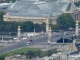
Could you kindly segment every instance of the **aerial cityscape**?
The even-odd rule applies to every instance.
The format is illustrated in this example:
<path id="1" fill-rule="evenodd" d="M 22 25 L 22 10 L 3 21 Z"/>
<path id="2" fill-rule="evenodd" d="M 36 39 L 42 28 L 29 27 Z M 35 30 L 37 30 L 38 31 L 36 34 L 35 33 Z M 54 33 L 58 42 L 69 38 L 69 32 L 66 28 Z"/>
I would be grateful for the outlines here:
<path id="1" fill-rule="evenodd" d="M 80 60 L 80 0 L 0 0 L 0 60 Z"/>

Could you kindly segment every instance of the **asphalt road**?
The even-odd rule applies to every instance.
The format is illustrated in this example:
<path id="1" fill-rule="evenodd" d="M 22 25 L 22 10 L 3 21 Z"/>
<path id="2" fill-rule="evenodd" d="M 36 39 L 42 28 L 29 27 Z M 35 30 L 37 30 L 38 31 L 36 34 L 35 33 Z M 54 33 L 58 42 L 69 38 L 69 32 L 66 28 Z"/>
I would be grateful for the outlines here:
<path id="1" fill-rule="evenodd" d="M 24 45 L 25 47 L 28 40 L 22 40 L 22 41 L 18 43 L 11 46 L 7 46 L 7 47 L 0 48 L 0 54 L 11 51 L 12 50 L 13 50 L 24 47 Z M 33 40 L 32 44 L 36 44 L 35 45 L 43 42 L 47 42 L 48 38 L 48 36 L 43 34 L 38 36 L 37 36 L 33 38 L 30 38 Z M 53 32 L 52 37 L 53 38 L 52 41 L 56 41 L 61 38 L 62 35 L 65 39 L 66 38 L 72 37 L 73 34 L 69 35 L 65 35 L 65 37 L 63 33 L 58 33 L 54 34 Z"/>

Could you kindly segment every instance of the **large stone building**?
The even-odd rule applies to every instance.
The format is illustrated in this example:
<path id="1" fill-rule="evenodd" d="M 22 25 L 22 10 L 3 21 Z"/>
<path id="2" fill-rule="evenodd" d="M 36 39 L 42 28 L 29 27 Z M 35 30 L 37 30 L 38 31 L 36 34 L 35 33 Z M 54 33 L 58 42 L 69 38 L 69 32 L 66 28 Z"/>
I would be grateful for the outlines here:
<path id="1" fill-rule="evenodd" d="M 79 2 L 80 0 L 70 0 L 73 2 Z"/>
<path id="2" fill-rule="evenodd" d="M 33 21 L 33 23 L 40 23 L 40 24 L 44 22 L 48 19 L 51 24 L 56 24 L 57 22 L 56 21 L 57 17 L 63 13 L 70 13 L 74 18 L 75 20 L 75 15 L 78 16 L 80 15 L 78 14 L 79 12 L 77 8 L 74 4 L 75 3 L 70 2 L 72 1 L 66 0 L 36 0 L 38 1 L 34 0 L 23 0 L 15 2 L 12 6 L 8 8 L 8 11 L 6 15 L 4 15 L 4 21 L 18 21 L 16 22 L 22 21 L 20 22 L 27 21 Z"/>

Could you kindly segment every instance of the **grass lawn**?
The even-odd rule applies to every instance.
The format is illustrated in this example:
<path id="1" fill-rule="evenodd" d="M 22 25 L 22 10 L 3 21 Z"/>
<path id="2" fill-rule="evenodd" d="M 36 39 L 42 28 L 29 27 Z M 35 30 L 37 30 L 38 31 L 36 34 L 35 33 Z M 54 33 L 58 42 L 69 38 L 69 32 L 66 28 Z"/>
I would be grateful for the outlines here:
<path id="1" fill-rule="evenodd" d="M 79 40 L 75 40 L 78 42 L 80 42 L 80 39 L 77 39 Z"/>
<path id="2" fill-rule="evenodd" d="M 5 46 L 0 46 L 0 48 L 4 47 Z"/>
<path id="3" fill-rule="evenodd" d="M 25 53 L 30 50 L 39 50 L 36 48 L 27 48 L 26 47 L 16 50 L 5 53 L 1 54 L 0 57 L 3 56 L 9 56 L 15 54 Z"/>

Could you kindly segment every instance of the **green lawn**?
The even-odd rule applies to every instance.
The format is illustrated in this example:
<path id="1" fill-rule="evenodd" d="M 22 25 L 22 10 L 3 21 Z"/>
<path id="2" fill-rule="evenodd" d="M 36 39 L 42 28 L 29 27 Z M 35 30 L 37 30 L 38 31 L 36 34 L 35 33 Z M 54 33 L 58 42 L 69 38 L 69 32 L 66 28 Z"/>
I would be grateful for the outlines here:
<path id="1" fill-rule="evenodd" d="M 5 53 L 1 54 L 0 56 L 9 56 L 15 54 L 25 53 L 30 50 L 39 50 L 36 48 L 27 48 L 26 47 L 16 50 Z"/>
<path id="2" fill-rule="evenodd" d="M 80 39 L 77 39 L 79 40 L 75 40 L 78 42 L 80 42 Z"/>
<path id="3" fill-rule="evenodd" d="M 0 46 L 0 48 L 4 47 L 5 46 Z"/>

